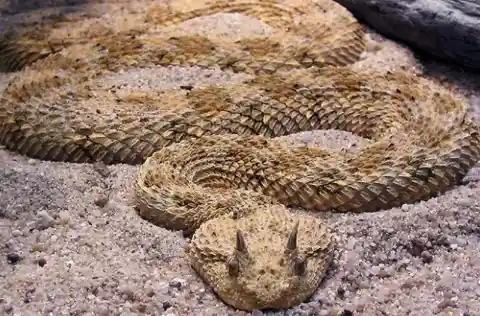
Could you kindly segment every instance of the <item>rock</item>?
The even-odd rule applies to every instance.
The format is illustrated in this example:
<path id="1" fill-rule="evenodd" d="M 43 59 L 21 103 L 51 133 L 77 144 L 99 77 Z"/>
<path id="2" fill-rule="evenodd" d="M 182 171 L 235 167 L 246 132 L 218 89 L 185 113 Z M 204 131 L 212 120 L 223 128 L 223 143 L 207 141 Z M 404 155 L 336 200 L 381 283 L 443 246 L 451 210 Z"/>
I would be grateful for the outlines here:
<path id="1" fill-rule="evenodd" d="M 62 211 L 58 213 L 60 214 L 59 215 L 57 220 L 57 224 L 64 225 L 68 223 L 69 223 L 70 219 L 70 214 L 66 211 Z"/>
<path id="2" fill-rule="evenodd" d="M 101 208 L 105 207 L 109 200 L 109 199 L 108 195 L 105 195 L 103 194 L 99 196 L 94 200 L 95 205 L 96 205 Z"/>
<path id="3" fill-rule="evenodd" d="M 420 256 L 421 256 L 423 263 L 426 263 L 427 264 L 432 262 L 433 261 L 433 257 L 431 253 L 428 251 L 423 251 Z"/>
<path id="4" fill-rule="evenodd" d="M 175 278 L 171 280 L 170 279 L 169 286 L 177 289 L 180 290 L 186 286 L 186 280 L 179 278 Z"/>
<path id="5" fill-rule="evenodd" d="M 10 264 L 17 264 L 22 258 L 19 254 L 15 253 L 8 253 L 6 257 L 7 257 L 7 262 Z"/>
<path id="6" fill-rule="evenodd" d="M 251 315 L 252 316 L 260 316 L 264 314 L 260 311 L 261 310 L 256 309 L 254 310 L 252 310 Z"/>
<path id="7" fill-rule="evenodd" d="M 353 316 L 353 312 L 347 309 L 345 309 L 339 314 L 342 316 Z"/>
<path id="8" fill-rule="evenodd" d="M 135 295 L 132 289 L 128 288 L 129 287 L 125 287 L 121 290 L 124 299 L 130 301 L 134 301 L 135 299 Z"/>
<path id="9" fill-rule="evenodd" d="M 442 310 L 448 307 L 456 307 L 457 305 L 457 300 L 459 300 L 455 297 L 451 298 L 452 297 L 445 297 L 439 304 L 438 302 L 437 308 L 438 310 Z"/>
<path id="10" fill-rule="evenodd" d="M 478 22 L 480 18 L 480 2 L 469 0 L 410 0 L 406 1 L 388 0 L 334 0 L 351 11 L 358 20 L 370 26 L 386 36 L 404 42 L 412 47 L 442 59 L 451 61 L 473 69 L 480 69 L 480 26 Z"/>
<path id="11" fill-rule="evenodd" d="M 12 313 L 13 311 L 13 306 L 9 304 L 8 304 L 3 307 L 3 311 L 8 314 L 8 313 Z"/>
<path id="12" fill-rule="evenodd" d="M 97 172 L 103 177 L 105 178 L 109 176 L 110 175 L 110 171 L 107 165 L 102 162 L 97 162 L 93 164 L 93 169 Z"/>
<path id="13" fill-rule="evenodd" d="M 11 234 L 12 234 L 12 237 L 18 237 L 23 235 L 23 233 L 19 230 L 13 230 Z"/>
<path id="14" fill-rule="evenodd" d="M 55 223 L 55 222 L 54 218 L 49 215 L 46 211 L 40 211 L 39 213 L 38 211 L 37 217 L 35 223 L 35 228 L 39 230 L 43 230 L 53 226 Z"/>
<path id="15" fill-rule="evenodd" d="M 40 267 L 44 267 L 45 266 L 47 262 L 46 259 L 42 258 L 41 258 L 39 259 L 38 259 L 37 263 Z"/>
<path id="16" fill-rule="evenodd" d="M 162 307 L 164 311 L 165 311 L 171 307 L 172 305 L 170 302 L 166 301 L 162 303 Z"/>

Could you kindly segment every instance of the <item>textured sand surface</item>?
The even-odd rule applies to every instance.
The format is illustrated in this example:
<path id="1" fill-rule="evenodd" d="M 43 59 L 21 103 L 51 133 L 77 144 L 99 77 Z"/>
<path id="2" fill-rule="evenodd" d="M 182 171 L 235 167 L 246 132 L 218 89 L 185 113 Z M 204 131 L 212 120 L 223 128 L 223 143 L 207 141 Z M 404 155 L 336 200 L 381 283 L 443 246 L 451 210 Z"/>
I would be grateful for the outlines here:
<path id="1" fill-rule="evenodd" d="M 480 315 L 480 185 L 480 170 L 476 168 L 465 178 L 465 184 L 431 200 L 376 213 L 360 214 L 315 214 L 326 219 L 340 238 L 334 264 L 326 280 L 309 301 L 288 310 L 245 313 L 228 307 L 213 295 L 189 266 L 183 248 L 188 242 L 181 234 L 156 227 L 140 219 L 133 210 L 133 183 L 139 166 L 78 165 L 37 161 L 0 149 L 0 307 L 0 315 L 240 315 L 454 315 Z M 427 74 L 470 98 L 474 113 L 480 109 L 480 76 L 428 60 L 419 60 L 407 49 L 372 33 L 370 50 L 354 68 L 372 67 L 382 71 L 402 68 Z M 115 85 L 126 91 L 137 89 L 166 88 L 222 82 L 238 82 L 245 77 L 217 70 L 185 69 L 174 67 L 158 68 L 121 73 L 106 80 L 105 85 Z M 195 28 L 196 32 L 239 35 L 261 34 L 268 31 L 267 27 L 258 21 L 235 14 L 218 14 L 213 16 L 195 19 L 182 24 L 182 33 Z M 320 131 L 289 136 L 282 139 L 292 145 L 326 146 L 339 149 L 346 146 L 360 146 L 366 141 L 345 132 Z M 9 76 L 1 75 L 0 82 L 4 86 Z"/>

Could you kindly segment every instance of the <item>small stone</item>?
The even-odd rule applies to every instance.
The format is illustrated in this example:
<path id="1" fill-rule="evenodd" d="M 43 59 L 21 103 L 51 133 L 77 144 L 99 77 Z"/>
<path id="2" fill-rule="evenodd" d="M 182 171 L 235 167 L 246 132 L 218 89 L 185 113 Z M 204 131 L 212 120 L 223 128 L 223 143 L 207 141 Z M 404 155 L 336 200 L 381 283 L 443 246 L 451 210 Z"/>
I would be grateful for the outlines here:
<path id="1" fill-rule="evenodd" d="M 135 296 L 134 292 L 131 289 L 127 288 L 123 288 L 122 291 L 124 299 L 130 301 L 134 301 L 135 297 Z"/>
<path id="2" fill-rule="evenodd" d="M 9 249 L 11 249 L 11 250 L 16 248 L 17 243 L 14 239 L 10 239 L 5 242 L 5 247 Z"/>
<path id="3" fill-rule="evenodd" d="M 467 198 L 458 198 L 460 199 L 456 200 L 456 204 L 459 206 L 464 207 L 468 207 L 472 206 L 473 203 L 474 205 L 473 201 Z"/>
<path id="4" fill-rule="evenodd" d="M 49 215 L 46 211 L 41 211 L 37 213 L 37 218 L 35 222 L 35 228 L 39 230 L 43 230 L 52 227 L 55 223 L 55 222 L 54 218 Z"/>
<path id="5" fill-rule="evenodd" d="M 144 304 L 138 304 L 137 303 L 136 308 L 139 311 L 137 312 L 144 313 L 147 311 L 147 306 Z"/>
<path id="6" fill-rule="evenodd" d="M 405 282 L 401 284 L 400 288 L 403 289 L 412 289 L 415 285 L 413 281 L 411 280 L 406 280 Z"/>
<path id="7" fill-rule="evenodd" d="M 9 304 L 5 305 L 3 309 L 5 313 L 12 313 L 13 311 L 13 306 Z"/>
<path id="8" fill-rule="evenodd" d="M 18 237 L 23 235 L 23 233 L 19 230 L 13 230 L 12 232 L 12 236 L 14 237 Z"/>
<path id="9" fill-rule="evenodd" d="M 59 214 L 57 221 L 58 224 L 63 224 L 61 225 L 67 224 L 70 220 L 70 215 L 69 213 L 65 211 L 61 211 Z"/>
<path id="10" fill-rule="evenodd" d="M 10 264 L 15 264 L 19 262 L 22 258 L 19 254 L 15 253 L 8 253 L 7 256 L 7 262 Z"/>
<path id="11" fill-rule="evenodd" d="M 172 305 L 170 302 L 166 301 L 162 303 L 163 310 L 165 311 L 171 307 Z"/>
<path id="12" fill-rule="evenodd" d="M 379 271 L 377 275 L 380 278 L 385 278 L 390 277 L 394 274 L 393 269 L 393 267 L 382 267 Z"/>
<path id="13" fill-rule="evenodd" d="M 438 245 L 447 247 L 450 246 L 450 241 L 447 236 L 442 234 L 443 235 L 438 236 L 437 241 L 437 243 Z"/>
<path id="14" fill-rule="evenodd" d="M 340 314 L 339 316 L 353 316 L 353 312 L 347 309 L 344 309 Z"/>
<path id="15" fill-rule="evenodd" d="M 254 310 L 252 310 L 251 315 L 252 316 L 262 316 L 263 314 L 260 310 L 256 309 Z"/>
<path id="16" fill-rule="evenodd" d="M 175 288 L 179 290 L 183 288 L 186 284 L 186 280 L 179 278 L 174 278 L 169 282 L 169 286 Z"/>
<path id="17" fill-rule="evenodd" d="M 153 288 L 148 288 L 150 289 L 147 289 L 146 295 L 149 297 L 153 297 L 155 294 L 155 292 Z"/>
<path id="18" fill-rule="evenodd" d="M 433 261 L 433 257 L 431 253 L 428 251 L 423 251 L 420 256 L 421 256 L 423 263 L 426 263 L 427 264 L 432 262 Z"/>
<path id="19" fill-rule="evenodd" d="M 424 241 L 416 238 L 411 240 L 409 249 L 408 250 L 411 255 L 417 257 L 421 255 L 422 251 L 424 251 L 426 247 L 426 245 Z"/>
<path id="20" fill-rule="evenodd" d="M 44 267 L 45 266 L 47 262 L 46 259 L 42 258 L 40 258 L 37 262 L 40 267 Z"/>
<path id="21" fill-rule="evenodd" d="M 455 298 L 447 297 L 446 296 L 437 306 L 437 308 L 440 310 L 442 310 L 448 307 L 456 307 L 456 302 Z"/>
<path id="22" fill-rule="evenodd" d="M 109 200 L 109 199 L 108 195 L 102 195 L 97 198 L 96 198 L 94 202 L 98 207 L 102 208 L 106 206 Z"/>
<path id="23" fill-rule="evenodd" d="M 105 178 L 109 176 L 110 175 L 110 171 L 108 167 L 105 163 L 101 162 L 97 162 L 93 164 L 93 169 L 97 172 L 103 177 Z"/>
<path id="24" fill-rule="evenodd" d="M 392 270 L 385 268 L 386 267 L 382 264 L 383 265 L 375 266 L 371 267 L 370 272 L 372 274 L 380 278 L 385 278 L 391 276 L 392 276 L 393 272 Z"/>

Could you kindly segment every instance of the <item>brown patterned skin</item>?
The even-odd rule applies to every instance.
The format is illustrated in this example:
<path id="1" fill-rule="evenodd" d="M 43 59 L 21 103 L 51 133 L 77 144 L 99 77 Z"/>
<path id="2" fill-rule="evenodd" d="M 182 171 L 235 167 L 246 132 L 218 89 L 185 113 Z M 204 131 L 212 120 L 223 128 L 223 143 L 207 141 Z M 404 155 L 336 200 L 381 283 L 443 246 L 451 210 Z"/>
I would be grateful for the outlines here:
<path id="1" fill-rule="evenodd" d="M 9 149 L 34 158 L 82 163 L 91 162 L 142 164 L 135 186 L 137 210 L 140 216 L 156 225 L 193 235 L 187 252 L 194 268 L 225 302 L 239 309 L 285 308 L 300 303 L 312 295 L 325 275 L 335 248 L 335 238 L 323 222 L 315 217 L 290 213 L 286 207 L 295 206 L 314 211 L 375 211 L 421 200 L 445 191 L 458 183 L 480 157 L 480 141 L 477 127 L 468 116 L 466 103 L 428 81 L 402 72 L 387 74 L 354 71 L 346 67 L 357 60 L 366 46 L 362 27 L 347 11 L 332 1 L 291 0 L 293 1 L 261 1 L 218 2 L 207 6 L 193 0 L 190 12 L 178 4 L 165 7 L 146 5 L 140 11 L 118 6 L 107 23 L 69 15 L 60 17 L 54 22 L 26 29 L 25 33 L 0 39 L 0 68 L 6 71 L 19 71 L 3 93 L 0 105 L 0 142 Z M 187 92 L 172 90 L 160 94 L 148 92 L 120 96 L 101 85 L 104 76 L 123 70 L 151 65 L 218 66 L 222 69 L 253 74 L 253 78 L 242 83 L 195 88 Z M 194 17 L 219 12 L 239 12 L 256 17 L 280 29 L 277 34 L 267 37 L 254 37 L 232 42 L 224 38 L 159 34 L 155 29 L 176 24 Z M 371 139 L 372 143 L 359 150 L 332 151 L 312 148 L 289 148 L 270 138 L 314 129 L 341 129 Z"/>
<path id="2" fill-rule="evenodd" d="M 320 129 L 336 128 L 351 131 L 372 139 L 372 143 L 357 151 L 336 152 L 313 148 L 290 148 L 264 136 L 225 134 L 181 141 L 153 153 L 142 166 L 136 187 L 139 214 L 149 221 L 168 228 L 184 230 L 187 234 L 194 233 L 188 253 L 194 267 L 214 289 L 224 301 L 238 308 L 249 310 L 254 309 L 290 307 L 303 301 L 315 291 L 331 260 L 335 242 L 325 225 L 316 218 L 289 214 L 285 206 L 296 206 L 313 211 L 362 212 L 375 211 L 425 199 L 443 192 L 457 184 L 480 157 L 480 140 L 477 126 L 466 116 L 466 106 L 447 92 L 431 85 L 428 81 L 401 73 L 384 76 L 366 73 L 358 74 L 346 69 L 323 69 L 313 80 L 307 76 L 284 78 L 282 87 L 270 76 L 262 79 L 280 89 L 276 91 L 266 90 L 258 97 L 266 106 L 247 107 L 244 112 L 258 110 L 249 120 L 227 108 L 228 115 L 235 118 L 235 122 L 227 122 L 232 130 L 241 130 L 260 121 L 260 129 L 268 136 L 287 127 L 294 131 L 308 125 Z M 287 245 L 298 219 L 299 223 L 295 251 L 290 251 Z M 238 231 L 243 233 L 245 247 L 235 247 L 235 235 Z M 294 101 L 289 108 L 276 102 L 287 95 Z M 296 83 L 292 91 L 287 89 L 289 80 Z"/>

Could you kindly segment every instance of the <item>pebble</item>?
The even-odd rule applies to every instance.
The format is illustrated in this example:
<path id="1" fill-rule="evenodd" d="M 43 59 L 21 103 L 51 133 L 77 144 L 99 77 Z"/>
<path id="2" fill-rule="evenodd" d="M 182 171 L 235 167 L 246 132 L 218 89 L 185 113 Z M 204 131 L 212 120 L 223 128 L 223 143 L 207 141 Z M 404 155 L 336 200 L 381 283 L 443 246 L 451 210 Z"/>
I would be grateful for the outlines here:
<path id="1" fill-rule="evenodd" d="M 130 301 L 134 301 L 135 299 L 135 295 L 133 291 L 131 289 L 127 288 L 123 288 L 122 291 L 124 299 Z"/>
<path id="2" fill-rule="evenodd" d="M 347 309 L 344 309 L 340 314 L 340 316 L 352 316 L 354 315 L 353 312 Z"/>
<path id="3" fill-rule="evenodd" d="M 13 237 L 18 237 L 23 235 L 23 233 L 19 230 L 13 230 L 12 233 L 11 233 Z"/>
<path id="4" fill-rule="evenodd" d="M 175 278 L 171 280 L 170 279 L 169 286 L 175 288 L 179 290 L 185 287 L 186 283 L 186 280 L 179 278 Z"/>
<path id="5" fill-rule="evenodd" d="M 40 258 L 37 262 L 37 263 L 40 267 L 44 267 L 45 266 L 47 262 L 45 258 Z"/>
<path id="6" fill-rule="evenodd" d="M 172 305 L 170 302 L 166 301 L 162 303 L 162 307 L 165 311 L 171 307 Z"/>
<path id="7" fill-rule="evenodd" d="M 256 309 L 251 312 L 251 316 L 262 316 L 263 314 L 260 310 Z"/>
<path id="8" fill-rule="evenodd" d="M 61 211 L 59 214 L 57 222 L 59 224 L 67 224 L 70 220 L 70 214 L 66 211 Z"/>
<path id="9" fill-rule="evenodd" d="M 38 211 L 37 217 L 35 223 L 35 228 L 39 230 L 43 230 L 51 227 L 55 225 L 55 221 L 53 217 L 49 215 L 46 211 L 40 211 L 39 213 Z"/>
<path id="10" fill-rule="evenodd" d="M 457 306 L 456 299 L 455 297 L 448 297 L 444 299 L 437 305 L 437 308 L 440 310 L 444 309 L 448 307 L 455 307 Z"/>
<path id="11" fill-rule="evenodd" d="M 104 194 L 101 195 L 95 199 L 94 204 L 101 208 L 102 208 L 106 206 L 109 200 L 109 199 L 108 195 Z"/>
<path id="12" fill-rule="evenodd" d="M 6 257 L 7 257 L 7 262 L 11 264 L 15 264 L 22 260 L 22 257 L 17 253 L 8 253 Z"/>
<path id="13" fill-rule="evenodd" d="M 9 304 L 5 305 L 3 309 L 5 313 L 9 313 L 13 312 L 13 306 Z"/>
<path id="14" fill-rule="evenodd" d="M 423 263 L 427 263 L 427 264 L 432 262 L 433 261 L 433 257 L 431 253 L 428 251 L 423 251 L 420 256 L 421 256 Z"/>
<path id="15" fill-rule="evenodd" d="M 93 165 L 93 169 L 97 172 L 103 177 L 105 178 L 109 176 L 110 175 L 110 171 L 107 165 L 106 165 L 102 162 L 95 162 Z"/>
<path id="16" fill-rule="evenodd" d="M 473 204 L 474 204 L 472 200 L 467 198 L 461 198 L 456 201 L 456 203 L 457 205 L 463 207 L 469 207 Z"/>

